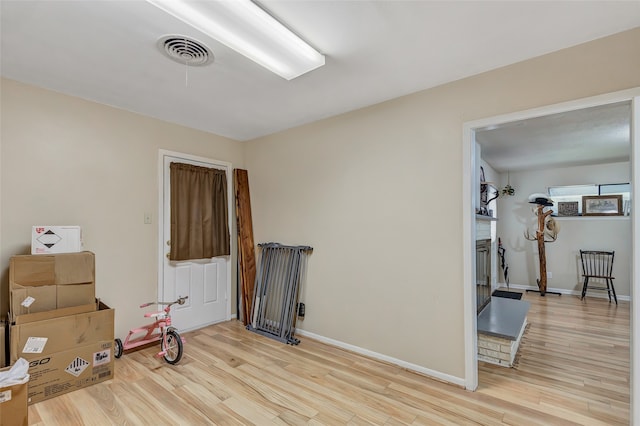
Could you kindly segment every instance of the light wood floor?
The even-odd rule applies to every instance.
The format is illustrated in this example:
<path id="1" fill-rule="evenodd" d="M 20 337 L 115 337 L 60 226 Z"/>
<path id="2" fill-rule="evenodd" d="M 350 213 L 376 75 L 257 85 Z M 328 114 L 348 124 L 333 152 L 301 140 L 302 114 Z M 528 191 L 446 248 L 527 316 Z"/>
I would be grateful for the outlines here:
<path id="1" fill-rule="evenodd" d="M 531 293 L 524 296 L 532 304 L 516 367 L 511 369 L 479 363 L 479 391 L 472 392 L 304 338 L 299 346 L 288 346 L 244 330 L 239 322 L 231 321 L 186 334 L 185 358 L 175 367 L 153 357 L 156 347 L 126 354 L 116 362 L 116 377 L 112 380 L 30 406 L 29 419 L 31 425 L 108 425 L 112 424 L 149 425 L 265 424 L 360 425 L 502 425 L 612 425 L 629 423 L 629 303 L 610 304 L 604 299 L 589 298 L 584 302 L 573 296 L 541 296 Z"/>

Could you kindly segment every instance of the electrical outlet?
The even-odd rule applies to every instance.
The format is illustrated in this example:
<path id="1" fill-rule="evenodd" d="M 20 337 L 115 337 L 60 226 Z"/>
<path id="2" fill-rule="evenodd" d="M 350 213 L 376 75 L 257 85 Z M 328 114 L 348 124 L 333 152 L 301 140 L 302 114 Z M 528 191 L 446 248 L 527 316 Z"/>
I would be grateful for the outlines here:
<path id="1" fill-rule="evenodd" d="M 547 279 L 551 279 L 552 277 L 552 272 L 547 272 Z"/>
<path id="2" fill-rule="evenodd" d="M 152 224 L 152 214 L 147 212 L 145 213 L 144 214 L 144 224 Z"/>

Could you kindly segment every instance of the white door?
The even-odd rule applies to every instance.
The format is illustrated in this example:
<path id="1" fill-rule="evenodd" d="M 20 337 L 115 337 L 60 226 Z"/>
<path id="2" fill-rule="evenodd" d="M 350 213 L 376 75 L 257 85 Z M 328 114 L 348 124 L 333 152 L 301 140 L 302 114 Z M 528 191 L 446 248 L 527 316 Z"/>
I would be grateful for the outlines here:
<path id="1" fill-rule="evenodd" d="M 192 164 L 200 166 L 227 170 L 228 204 L 232 199 L 230 195 L 230 180 L 231 168 L 229 164 L 192 156 L 161 151 L 162 176 L 161 239 L 161 261 L 162 267 L 159 294 L 159 298 L 163 301 L 172 301 L 181 296 L 189 296 L 184 305 L 176 305 L 172 313 L 173 325 L 181 331 L 192 330 L 214 323 L 230 319 L 230 256 L 188 261 L 172 261 L 168 260 L 170 233 L 170 173 L 169 166 L 171 162 L 176 162 Z M 229 205 L 229 220 L 231 220 L 231 210 Z M 228 227 L 231 231 L 231 222 Z"/>

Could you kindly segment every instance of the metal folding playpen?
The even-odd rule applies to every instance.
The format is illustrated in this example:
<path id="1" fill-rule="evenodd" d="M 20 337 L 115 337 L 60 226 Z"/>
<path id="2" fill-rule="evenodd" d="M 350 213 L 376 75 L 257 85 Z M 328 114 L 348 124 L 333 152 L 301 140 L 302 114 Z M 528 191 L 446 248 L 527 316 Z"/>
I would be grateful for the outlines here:
<path id="1" fill-rule="evenodd" d="M 298 344 L 299 340 L 294 337 L 298 306 L 299 287 L 304 276 L 307 260 L 307 255 L 313 251 L 312 247 L 306 246 L 287 246 L 276 243 L 266 243 L 257 245 L 260 249 L 260 260 L 256 276 L 252 317 L 247 329 L 285 343 Z"/>

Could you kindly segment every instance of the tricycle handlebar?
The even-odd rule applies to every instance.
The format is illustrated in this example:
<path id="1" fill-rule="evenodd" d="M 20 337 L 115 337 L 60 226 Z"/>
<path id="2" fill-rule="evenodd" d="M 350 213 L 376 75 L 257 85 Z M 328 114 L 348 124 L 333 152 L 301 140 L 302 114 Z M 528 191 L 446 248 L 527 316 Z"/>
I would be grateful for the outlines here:
<path id="1" fill-rule="evenodd" d="M 154 302 L 150 302 L 140 305 L 140 308 L 149 307 L 147 306 L 156 305 L 171 305 L 176 304 L 183 305 L 188 297 L 189 296 L 182 296 L 184 297 L 179 297 L 176 301 L 170 302 L 159 302 L 161 301 Z"/>

